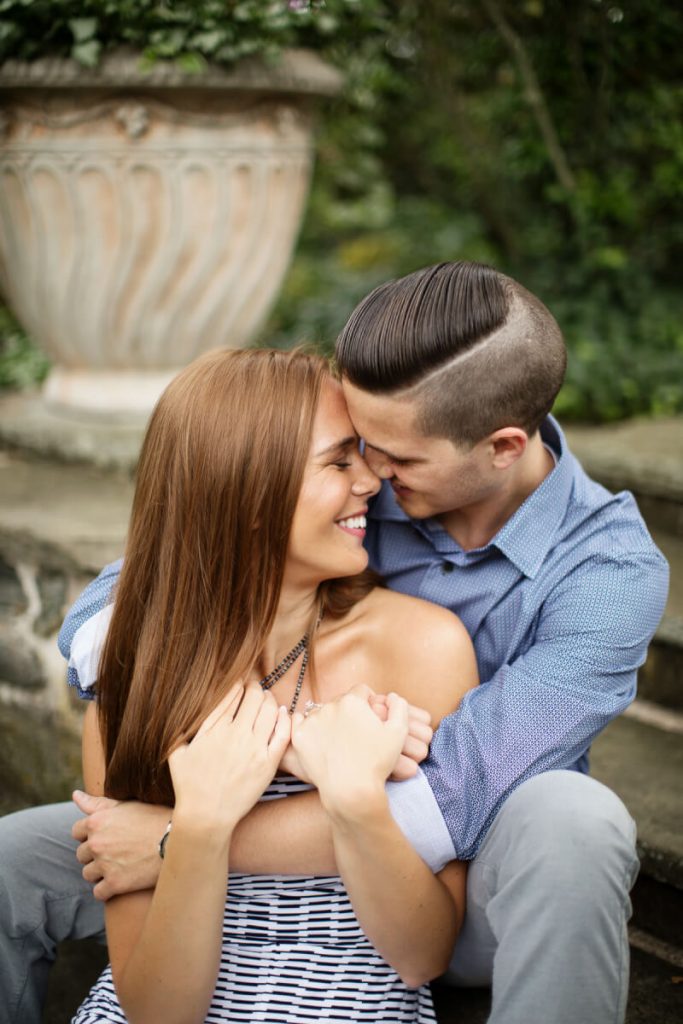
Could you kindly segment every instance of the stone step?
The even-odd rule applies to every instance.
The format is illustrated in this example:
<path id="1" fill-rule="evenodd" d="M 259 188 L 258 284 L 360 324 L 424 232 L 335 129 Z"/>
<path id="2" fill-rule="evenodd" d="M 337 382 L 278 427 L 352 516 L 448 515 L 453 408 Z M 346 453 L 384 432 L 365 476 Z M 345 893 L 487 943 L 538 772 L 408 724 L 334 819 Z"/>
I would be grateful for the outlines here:
<path id="1" fill-rule="evenodd" d="M 591 476 L 612 491 L 631 490 L 636 497 L 642 512 L 651 529 L 658 529 L 683 538 L 683 417 L 646 420 L 635 419 L 623 423 L 593 427 L 571 427 L 565 431 L 571 448 Z"/>
<path id="2" fill-rule="evenodd" d="M 664 616 L 650 648 L 646 662 L 639 672 L 638 693 L 640 698 L 658 703 L 668 708 L 683 710 L 683 538 L 659 531 L 653 531 L 654 540 L 669 562 L 670 570 L 670 585 L 669 596 Z"/>
<path id="3" fill-rule="evenodd" d="M 631 965 L 629 992 L 625 1024 L 670 1024 L 681 1019 L 681 1003 L 683 996 L 681 991 L 680 978 L 683 971 L 683 956 L 679 950 L 655 946 L 655 950 L 643 949 L 640 942 L 634 941 L 636 933 L 631 941 Z M 441 983 L 434 983 L 432 989 L 439 1024 L 484 1024 L 488 1021 L 491 1005 L 491 998 L 489 989 L 471 988 L 454 988 Z M 576 1024 L 583 1024 L 577 1017 Z"/>
<path id="4" fill-rule="evenodd" d="M 668 731 L 628 715 L 615 720 L 596 740 L 591 750 L 591 773 L 620 796 L 637 823 L 641 874 L 633 896 L 635 925 L 670 943 L 683 946 L 683 757 L 683 716 L 672 716 L 671 727 Z"/>

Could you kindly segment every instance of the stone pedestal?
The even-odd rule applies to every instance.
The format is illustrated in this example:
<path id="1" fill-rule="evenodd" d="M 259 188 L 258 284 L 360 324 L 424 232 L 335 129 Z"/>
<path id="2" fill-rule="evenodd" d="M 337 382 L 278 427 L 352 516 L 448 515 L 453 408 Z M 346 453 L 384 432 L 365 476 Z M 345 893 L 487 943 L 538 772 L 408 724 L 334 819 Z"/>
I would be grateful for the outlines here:
<path id="1" fill-rule="evenodd" d="M 97 70 L 87 70 L 67 60 L 43 60 L 28 64 L 5 62 L 0 76 L 0 287 L 22 323 L 55 364 L 42 393 L 45 409 L 104 418 L 115 426 L 115 415 L 147 416 L 161 391 L 176 372 L 202 352 L 217 347 L 242 347 L 254 339 L 278 293 L 296 238 L 307 195 L 312 159 L 312 100 L 337 92 L 341 75 L 306 51 L 290 51 L 271 67 L 252 61 L 229 71 L 214 68 L 195 75 L 162 64 L 143 71 L 138 56 L 121 53 L 107 58 Z"/>

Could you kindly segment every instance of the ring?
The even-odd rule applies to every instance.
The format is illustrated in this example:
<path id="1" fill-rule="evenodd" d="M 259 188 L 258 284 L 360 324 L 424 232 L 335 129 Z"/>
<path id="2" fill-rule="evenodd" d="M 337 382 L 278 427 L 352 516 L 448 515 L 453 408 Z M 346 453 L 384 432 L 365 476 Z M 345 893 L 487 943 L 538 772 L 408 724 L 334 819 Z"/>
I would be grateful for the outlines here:
<path id="1" fill-rule="evenodd" d="M 323 707 L 323 704 L 309 700 L 305 703 L 303 712 L 304 718 L 308 717 L 312 712 L 319 710 Z"/>

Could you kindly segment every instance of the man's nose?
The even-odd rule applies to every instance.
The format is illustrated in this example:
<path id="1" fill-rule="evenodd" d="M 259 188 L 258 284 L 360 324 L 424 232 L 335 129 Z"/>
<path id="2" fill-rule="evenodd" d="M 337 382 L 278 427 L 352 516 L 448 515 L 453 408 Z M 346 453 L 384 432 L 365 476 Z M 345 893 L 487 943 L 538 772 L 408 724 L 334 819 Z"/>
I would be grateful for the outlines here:
<path id="1" fill-rule="evenodd" d="M 373 473 L 381 479 L 389 479 L 394 475 L 391 461 L 384 455 L 380 452 L 366 450 L 365 458 Z"/>

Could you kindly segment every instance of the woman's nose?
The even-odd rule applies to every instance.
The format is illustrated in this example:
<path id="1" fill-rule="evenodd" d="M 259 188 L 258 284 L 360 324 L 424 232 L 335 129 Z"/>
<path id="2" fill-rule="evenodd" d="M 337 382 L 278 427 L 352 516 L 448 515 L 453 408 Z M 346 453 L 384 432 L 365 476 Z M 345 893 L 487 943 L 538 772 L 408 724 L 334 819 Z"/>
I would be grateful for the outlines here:
<path id="1" fill-rule="evenodd" d="M 359 466 L 357 474 L 352 487 L 352 491 L 356 496 L 365 495 L 373 495 L 377 493 L 381 486 L 381 480 L 363 457 L 359 456 Z"/>

